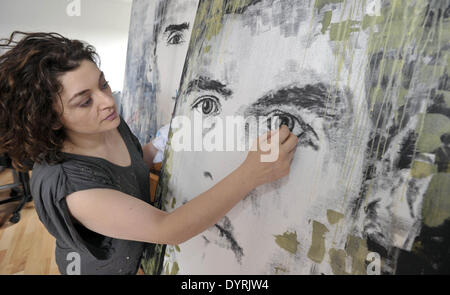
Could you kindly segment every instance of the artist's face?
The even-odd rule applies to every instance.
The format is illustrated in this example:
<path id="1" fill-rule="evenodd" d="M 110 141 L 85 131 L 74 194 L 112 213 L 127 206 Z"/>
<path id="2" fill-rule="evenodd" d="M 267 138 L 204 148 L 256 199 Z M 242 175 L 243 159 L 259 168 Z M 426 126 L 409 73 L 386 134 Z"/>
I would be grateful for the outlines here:
<path id="1" fill-rule="evenodd" d="M 166 5 L 166 11 L 163 23 L 162 22 L 156 46 L 156 65 L 158 72 L 157 106 L 158 110 L 158 123 L 161 125 L 169 123 L 171 118 L 174 105 L 188 47 L 193 24 L 197 7 L 198 0 L 192 0 L 188 1 L 168 1 Z"/>
<path id="2" fill-rule="evenodd" d="M 182 107 L 184 113 L 199 113 L 214 125 L 214 120 L 228 116 L 277 116 L 300 138 L 289 176 L 278 181 L 258 187 L 256 191 L 237 205 L 227 215 L 233 223 L 226 223 L 224 218 L 219 225 L 202 234 L 204 238 L 202 257 L 217 257 L 219 252 L 223 257 L 220 274 L 237 269 L 233 264 L 251 265 L 255 270 L 269 268 L 265 265 L 278 260 L 273 256 L 286 254 L 286 260 L 290 254 L 276 246 L 273 237 L 288 231 L 295 232 L 301 245 L 298 250 L 298 257 L 305 257 L 311 242 L 311 226 L 313 219 L 327 225 L 327 208 L 344 214 L 348 204 L 355 195 L 355 191 L 349 191 L 359 186 L 364 147 L 359 150 L 350 148 L 352 135 L 356 132 L 351 118 L 354 106 L 351 97 L 356 91 L 355 76 L 342 67 L 338 76 L 338 65 L 327 36 L 310 27 L 310 17 L 305 10 L 305 17 L 298 27 L 298 33 L 287 36 L 289 32 L 270 23 L 253 33 L 251 27 L 245 25 L 245 16 L 239 22 L 237 17 L 222 27 L 221 34 L 226 34 L 227 46 L 216 40 L 222 40 L 223 35 L 211 38 L 207 53 L 202 53 L 186 82 Z M 178 158 L 185 160 L 192 177 L 186 178 L 176 177 L 177 186 L 184 189 L 173 195 L 192 197 L 204 192 L 231 172 L 245 159 L 245 153 L 235 152 L 187 152 L 182 156 L 174 155 L 174 166 Z M 217 128 L 217 124 L 211 129 L 203 132 L 203 138 Z M 236 243 L 231 242 L 233 228 L 240 233 L 234 236 Z M 257 243 L 272 243 L 262 249 Z M 256 248 L 265 253 L 252 252 Z M 312 261 L 298 261 L 299 265 Z M 197 180 L 195 186 L 190 183 L 193 179 Z"/>
<path id="3" fill-rule="evenodd" d="M 120 118 L 118 115 L 113 121 L 105 120 L 111 113 L 116 111 L 115 102 L 111 90 L 103 74 L 94 63 L 84 60 L 77 69 L 66 73 L 59 78 L 63 88 L 61 95 L 61 101 L 57 98 L 55 108 L 59 112 L 64 111 L 61 117 L 65 130 L 68 135 L 83 134 L 95 134 L 116 128 L 120 122 Z M 61 105 L 62 100 L 63 108 Z"/>

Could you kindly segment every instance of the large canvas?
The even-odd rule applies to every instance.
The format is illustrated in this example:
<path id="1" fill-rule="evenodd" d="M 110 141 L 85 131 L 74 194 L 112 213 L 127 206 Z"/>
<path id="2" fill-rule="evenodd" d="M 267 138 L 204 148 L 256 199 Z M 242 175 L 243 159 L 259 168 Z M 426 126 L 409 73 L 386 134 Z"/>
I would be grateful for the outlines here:
<path id="1" fill-rule="evenodd" d="M 448 80 L 449 38 L 449 1 L 311 0 L 200 0 L 179 90 L 162 175 L 157 192 L 159 201 L 169 213 L 208 189 L 236 168 L 245 159 L 246 151 L 225 151 L 227 138 L 219 136 L 227 117 L 278 117 L 299 137 L 299 144 L 289 177 L 257 188 L 227 214 L 221 221 L 198 236 L 177 246 L 169 246 L 159 255 L 152 256 L 147 272 L 173 274 L 334 274 L 449 273 L 450 217 L 450 101 Z M 182 128 L 177 119 L 184 117 L 192 121 L 200 116 L 206 126 L 192 131 L 203 141 L 216 144 L 217 151 L 180 151 L 174 147 L 179 144 L 178 131 Z M 242 131 L 235 141 L 256 137 L 255 131 L 243 124 L 237 128 Z"/>
<path id="2" fill-rule="evenodd" d="M 157 130 L 164 125 L 170 123 L 187 50 L 198 4 L 198 0 L 159 0 L 155 1 L 135 0 L 132 7 L 127 55 L 127 61 L 124 87 L 121 99 L 122 115 L 142 144 L 146 144 L 155 135 Z"/>

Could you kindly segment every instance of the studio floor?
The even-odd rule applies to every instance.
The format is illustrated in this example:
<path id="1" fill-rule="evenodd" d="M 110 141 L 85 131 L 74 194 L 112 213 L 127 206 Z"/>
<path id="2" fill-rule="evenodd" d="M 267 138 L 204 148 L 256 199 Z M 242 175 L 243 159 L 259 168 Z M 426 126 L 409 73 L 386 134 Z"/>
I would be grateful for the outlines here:
<path id="1" fill-rule="evenodd" d="M 40 222 L 35 210 L 33 202 L 27 203 L 20 213 L 21 217 L 19 222 L 16 225 L 8 221 L 12 213 L 18 204 L 18 202 L 12 202 L 6 204 L 0 205 L 0 275 L 13 274 L 39 275 L 52 274 L 60 274 L 56 265 L 54 252 L 55 248 L 55 240 Z M 6 169 L 0 172 L 0 185 L 13 183 L 13 176 L 10 169 Z M 11 190 L 2 190 L 0 193 L 0 200 L 7 199 Z"/>

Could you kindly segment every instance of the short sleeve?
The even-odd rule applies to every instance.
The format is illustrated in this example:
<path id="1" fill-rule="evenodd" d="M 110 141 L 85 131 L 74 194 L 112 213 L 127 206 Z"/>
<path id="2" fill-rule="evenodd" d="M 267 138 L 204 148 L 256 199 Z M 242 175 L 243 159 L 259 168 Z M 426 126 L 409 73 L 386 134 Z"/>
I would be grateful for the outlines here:
<path id="1" fill-rule="evenodd" d="M 68 209 L 65 197 L 73 192 L 93 188 L 104 188 L 115 189 L 114 185 L 107 178 L 103 173 L 92 166 L 77 165 L 73 163 L 69 165 L 64 164 L 49 165 L 45 164 L 35 165 L 30 182 L 30 187 L 37 213 L 41 221 L 50 233 L 54 236 L 61 247 L 65 247 L 91 255 L 96 259 L 102 260 L 107 259 L 110 255 L 108 246 L 111 238 L 95 233 L 80 225 L 74 223 Z"/>
<path id="2" fill-rule="evenodd" d="M 122 126 L 122 130 L 127 134 L 129 135 L 133 143 L 133 145 L 135 145 L 139 152 L 142 158 L 143 158 L 143 150 L 141 145 L 138 139 L 133 133 L 126 122 L 125 121 L 122 117 L 120 117 L 121 121 L 120 125 Z"/>

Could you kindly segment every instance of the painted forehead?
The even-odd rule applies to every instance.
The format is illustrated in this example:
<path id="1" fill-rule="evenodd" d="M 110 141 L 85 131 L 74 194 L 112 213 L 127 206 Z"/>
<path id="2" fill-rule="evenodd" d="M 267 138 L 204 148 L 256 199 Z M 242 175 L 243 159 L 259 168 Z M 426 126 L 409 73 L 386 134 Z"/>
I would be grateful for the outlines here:
<path id="1" fill-rule="evenodd" d="M 161 16 L 161 29 L 164 34 L 166 28 L 170 25 L 179 25 L 185 23 L 189 24 L 191 27 L 193 21 L 190 16 L 195 13 L 198 5 L 198 0 L 192 1 L 175 1 L 171 0 L 166 2 L 162 4 L 163 6 L 163 13 Z"/>
<path id="2" fill-rule="evenodd" d="M 328 36 L 316 32 L 320 26 L 318 18 L 311 18 L 314 11 L 312 5 L 310 8 L 301 6 L 297 9 L 298 3 L 284 4 L 277 4 L 279 8 L 266 5 L 274 1 L 256 1 L 254 5 L 250 5 L 241 13 L 233 13 L 225 14 L 223 20 L 213 20 L 216 30 L 209 37 L 208 28 L 200 30 L 205 36 L 200 36 L 201 42 L 196 43 L 196 49 L 190 59 L 198 58 L 192 66 L 202 71 L 203 64 L 207 70 L 213 68 L 217 70 L 224 67 L 226 63 L 234 60 L 238 61 L 237 69 L 247 59 L 260 60 L 255 66 L 264 66 L 268 63 L 276 64 L 283 67 L 283 62 L 289 62 L 291 66 L 296 62 L 306 64 L 324 64 L 324 59 L 318 60 L 304 59 L 306 53 L 317 52 L 311 57 L 319 56 L 318 51 L 325 56 L 327 61 L 331 59 L 332 49 Z M 197 38 L 196 33 L 198 29 L 194 28 L 193 36 Z M 212 21 L 206 17 L 203 21 Z M 215 61 L 219 64 L 214 66 Z"/>
<path id="3" fill-rule="evenodd" d="M 232 13 L 225 15 L 225 17 L 240 18 L 246 27 L 250 28 L 253 34 L 263 33 L 269 29 L 273 30 L 274 29 L 278 30 L 279 34 L 284 37 L 290 37 L 295 36 L 298 34 L 300 27 L 300 23 L 304 22 L 308 22 L 308 26 L 310 30 L 319 23 L 319 19 L 313 16 L 316 12 L 310 2 L 312 1 L 295 1 L 289 0 L 281 1 L 267 0 L 265 1 L 249 1 L 253 3 L 247 6 L 241 13 Z"/>

